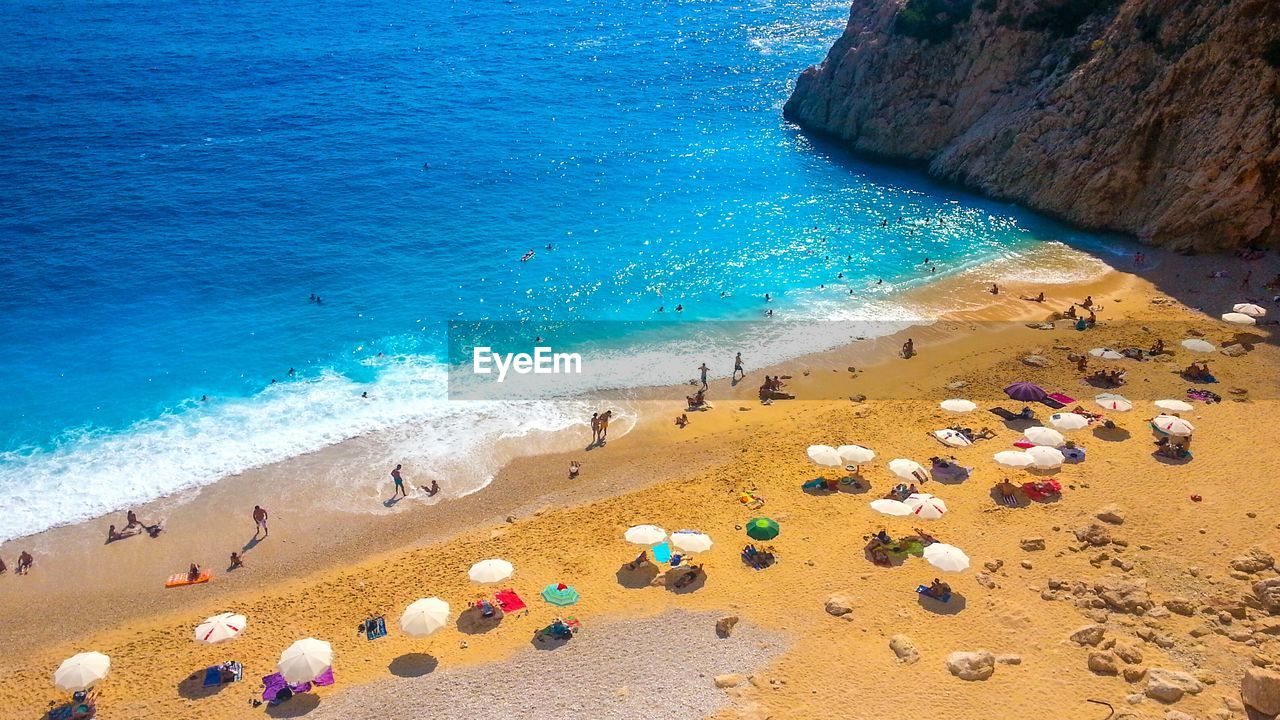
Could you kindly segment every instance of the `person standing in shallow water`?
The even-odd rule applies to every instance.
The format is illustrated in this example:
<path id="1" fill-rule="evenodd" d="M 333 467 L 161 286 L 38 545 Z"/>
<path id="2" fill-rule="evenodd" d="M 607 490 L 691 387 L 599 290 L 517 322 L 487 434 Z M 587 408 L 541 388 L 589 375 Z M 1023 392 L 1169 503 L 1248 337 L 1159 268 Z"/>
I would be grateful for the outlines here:
<path id="1" fill-rule="evenodd" d="M 699 367 L 701 382 L 701 389 L 704 391 L 708 390 L 708 375 L 709 369 L 703 362 Z"/>
<path id="2" fill-rule="evenodd" d="M 394 482 L 394 487 L 392 499 L 396 499 L 397 493 L 407 498 L 407 492 L 405 491 L 403 478 L 401 474 L 402 465 L 398 464 L 391 472 L 391 476 Z"/>

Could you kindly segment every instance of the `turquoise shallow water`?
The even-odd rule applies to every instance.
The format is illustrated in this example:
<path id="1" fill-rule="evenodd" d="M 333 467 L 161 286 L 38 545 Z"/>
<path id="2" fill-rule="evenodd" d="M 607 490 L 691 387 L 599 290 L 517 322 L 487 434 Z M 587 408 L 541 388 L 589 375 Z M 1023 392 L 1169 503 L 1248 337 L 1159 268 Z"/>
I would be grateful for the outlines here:
<path id="1" fill-rule="evenodd" d="M 393 2 L 178 3 L 171 0 L 41 3 L 20 0 L 0 6 L 0 138 L 0 453 L 0 539 L 83 518 L 358 435 L 415 422 L 426 458 L 464 453 L 486 436 L 566 427 L 581 408 L 538 404 L 498 409 L 444 401 L 444 321 L 452 319 L 513 321 L 532 330 L 551 320 L 647 320 L 682 303 L 681 320 L 758 318 L 767 291 L 779 312 L 799 316 L 856 313 L 910 283 L 927 281 L 918 262 L 927 255 L 943 274 L 1027 249 L 1042 239 L 1095 240 L 1020 210 L 935 185 L 911 171 L 857 162 L 796 132 L 779 115 L 793 76 L 822 57 L 845 23 L 847 4 L 787 1 L 472 0 L 415 7 Z"/>

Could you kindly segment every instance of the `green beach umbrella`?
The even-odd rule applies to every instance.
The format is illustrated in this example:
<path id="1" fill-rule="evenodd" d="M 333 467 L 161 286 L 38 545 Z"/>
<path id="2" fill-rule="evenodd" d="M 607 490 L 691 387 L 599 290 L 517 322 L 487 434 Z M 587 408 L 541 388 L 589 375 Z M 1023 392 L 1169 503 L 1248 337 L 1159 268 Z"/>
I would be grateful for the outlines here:
<path id="1" fill-rule="evenodd" d="M 770 540 L 777 537 L 780 532 L 780 528 L 777 522 L 768 518 L 756 518 L 749 521 L 746 530 L 746 534 L 750 537 L 757 540 Z"/>
<path id="2" fill-rule="evenodd" d="M 579 599 L 579 594 L 577 590 L 571 586 L 560 583 L 549 585 L 540 593 L 544 600 L 551 604 L 559 606 L 565 606 L 577 603 Z"/>

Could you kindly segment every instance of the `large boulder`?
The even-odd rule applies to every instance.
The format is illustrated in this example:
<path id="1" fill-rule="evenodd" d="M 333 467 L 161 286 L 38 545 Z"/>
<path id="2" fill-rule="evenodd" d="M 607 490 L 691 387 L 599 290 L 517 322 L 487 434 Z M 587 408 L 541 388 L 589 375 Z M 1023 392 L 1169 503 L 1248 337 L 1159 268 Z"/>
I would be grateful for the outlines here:
<path id="1" fill-rule="evenodd" d="M 952 675 L 967 681 L 979 681 L 988 679 L 994 674 L 995 656 L 990 652 L 985 650 L 969 651 L 959 651 L 951 653 L 946 659 L 946 666 Z"/>
<path id="2" fill-rule="evenodd" d="M 1231 561 L 1230 565 L 1234 570 L 1250 574 L 1255 574 L 1273 568 L 1275 564 L 1274 557 L 1260 548 L 1254 547 L 1245 555 L 1236 558 Z"/>
<path id="3" fill-rule="evenodd" d="M 1263 610 L 1272 615 L 1280 614 L 1280 578 L 1273 578 L 1257 582 L 1252 586 L 1253 592 L 1259 601 Z"/>
<path id="4" fill-rule="evenodd" d="M 1146 696 L 1164 703 L 1173 703 L 1182 699 L 1185 694 L 1198 694 L 1206 689 L 1205 685 L 1193 676 L 1183 671 L 1165 669 L 1161 668 L 1152 668 L 1147 671 L 1146 684 L 1144 691 Z"/>
<path id="5" fill-rule="evenodd" d="M 1280 673 L 1260 668 L 1250 668 L 1245 674 L 1241 684 L 1241 695 L 1245 705 L 1264 715 L 1271 716 L 1280 715 Z"/>

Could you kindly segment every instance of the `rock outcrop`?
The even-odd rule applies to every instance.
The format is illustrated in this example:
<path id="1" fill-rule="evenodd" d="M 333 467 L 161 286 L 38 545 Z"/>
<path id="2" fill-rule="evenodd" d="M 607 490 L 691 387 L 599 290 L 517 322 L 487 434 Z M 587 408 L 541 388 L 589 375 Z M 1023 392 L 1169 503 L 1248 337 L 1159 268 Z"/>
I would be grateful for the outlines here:
<path id="1" fill-rule="evenodd" d="M 858 152 L 924 163 L 932 175 L 1021 203 L 1085 227 L 1121 231 L 1179 251 L 1280 244 L 1280 3 L 1268 0 L 861 0 L 854 3 L 848 25 L 821 65 L 803 71 L 783 113 L 804 128 L 834 136 Z"/>

